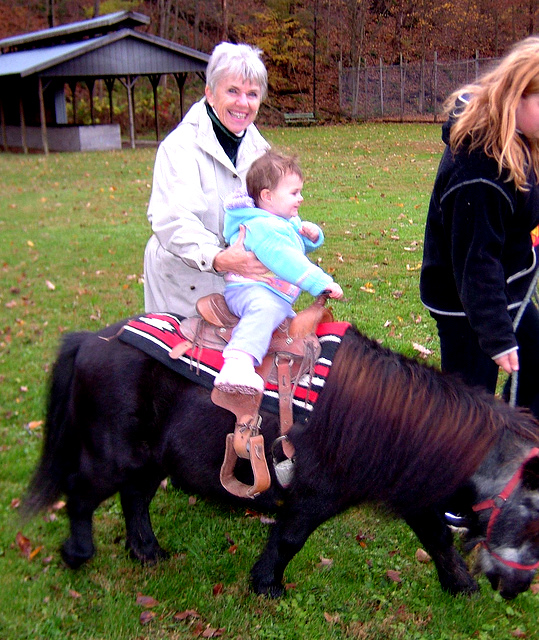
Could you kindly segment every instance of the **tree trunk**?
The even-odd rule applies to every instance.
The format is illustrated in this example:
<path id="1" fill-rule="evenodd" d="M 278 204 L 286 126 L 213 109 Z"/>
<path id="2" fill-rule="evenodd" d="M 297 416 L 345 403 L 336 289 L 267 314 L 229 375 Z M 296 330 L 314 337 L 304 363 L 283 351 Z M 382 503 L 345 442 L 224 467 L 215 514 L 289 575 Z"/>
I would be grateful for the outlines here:
<path id="1" fill-rule="evenodd" d="M 48 0 L 48 22 L 49 28 L 52 28 L 56 26 L 55 11 L 54 0 Z"/>
<path id="2" fill-rule="evenodd" d="M 222 8 L 222 40 L 227 42 L 228 38 L 228 31 L 229 27 L 228 24 L 229 20 L 228 15 L 228 4 L 227 0 L 221 0 Z"/>

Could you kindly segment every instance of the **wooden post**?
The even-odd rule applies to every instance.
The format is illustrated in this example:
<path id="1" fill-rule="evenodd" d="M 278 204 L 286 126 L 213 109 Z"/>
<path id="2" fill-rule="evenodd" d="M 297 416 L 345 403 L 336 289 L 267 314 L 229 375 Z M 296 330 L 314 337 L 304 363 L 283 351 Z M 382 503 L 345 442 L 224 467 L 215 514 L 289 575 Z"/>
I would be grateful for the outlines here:
<path id="1" fill-rule="evenodd" d="M 153 92 L 154 108 L 154 125 L 155 129 L 156 141 L 159 142 L 160 138 L 160 134 L 158 114 L 158 94 L 157 90 L 161 76 L 158 74 L 152 74 L 148 76 L 151 84 Z"/>
<path id="2" fill-rule="evenodd" d="M 180 119 L 183 119 L 184 113 L 183 90 L 187 77 L 187 73 L 174 73 L 174 77 L 177 83 L 178 88 L 180 92 L 180 115 L 181 115 Z M 200 76 L 204 80 L 205 82 L 205 77 Z"/>
<path id="3" fill-rule="evenodd" d="M 314 0 L 313 32 L 313 48 L 312 71 L 312 109 L 314 117 L 316 117 L 316 68 L 317 46 L 317 34 L 318 12 L 318 0 Z"/>
<path id="4" fill-rule="evenodd" d="M 120 79 L 126 88 L 127 92 L 127 96 L 129 115 L 130 145 L 132 149 L 136 149 L 135 138 L 134 108 L 133 89 L 136 83 L 137 77 L 132 78 L 130 75 L 126 75 L 125 80 Z"/>
<path id="5" fill-rule="evenodd" d="M 438 81 L 437 70 L 438 72 L 437 63 L 437 53 L 435 50 L 434 55 L 433 65 L 434 69 L 434 79 L 433 102 L 433 112 L 434 116 L 433 121 L 437 123 L 437 101 Z"/>
<path id="6" fill-rule="evenodd" d="M 90 113 L 91 121 L 92 126 L 95 124 L 94 109 L 93 95 L 95 83 L 95 78 L 85 78 L 85 82 L 87 86 L 89 94 Z"/>
<path id="7" fill-rule="evenodd" d="M 44 99 L 43 90 L 43 85 L 41 76 L 38 76 L 38 91 L 39 95 L 40 115 L 41 133 L 43 148 L 45 155 L 49 155 L 49 150 L 47 130 L 46 121 L 46 115 Z"/>
<path id="8" fill-rule="evenodd" d="M 77 80 L 69 82 L 69 84 L 72 94 L 72 100 L 73 120 L 73 124 L 76 125 L 77 123 L 77 105 L 76 94 Z"/>
<path id="9" fill-rule="evenodd" d="M 24 153 L 28 154 L 27 138 L 26 133 L 26 127 L 24 111 L 23 102 L 22 90 L 22 86 L 20 87 L 19 102 L 20 123 L 21 127 L 21 142 Z"/>
<path id="10" fill-rule="evenodd" d="M 403 56 L 401 52 L 400 54 L 400 100 L 400 117 L 401 123 L 404 119 L 404 88 L 405 78 L 404 69 Z"/>
<path id="11" fill-rule="evenodd" d="M 109 104 L 109 123 L 112 124 L 113 122 L 113 89 L 115 78 L 107 78 L 104 80 L 108 92 Z"/>
<path id="12" fill-rule="evenodd" d="M 5 118 L 4 107 L 2 99 L 0 93 L 0 121 L 2 133 L 2 140 L 3 150 L 7 152 L 8 151 L 7 134 Z"/>
<path id="13" fill-rule="evenodd" d="M 424 56 L 422 56 L 420 66 L 420 79 L 419 102 L 419 111 L 422 116 L 424 112 L 425 83 L 425 79 L 424 77 L 425 71 L 425 61 Z"/>
<path id="14" fill-rule="evenodd" d="M 365 56 L 364 78 L 364 84 L 365 102 L 364 117 L 366 121 L 368 118 L 368 76 L 367 59 Z"/>
<path id="15" fill-rule="evenodd" d="M 342 53 L 338 63 L 339 85 L 339 112 L 342 113 L 343 111 L 343 92 L 342 88 L 343 80 L 342 75 L 343 71 L 342 66 Z"/>
<path id="16" fill-rule="evenodd" d="M 379 61 L 379 65 L 380 87 L 380 96 L 381 114 L 382 118 L 384 115 L 384 103 L 383 82 L 383 66 L 382 59 L 380 56 Z"/>

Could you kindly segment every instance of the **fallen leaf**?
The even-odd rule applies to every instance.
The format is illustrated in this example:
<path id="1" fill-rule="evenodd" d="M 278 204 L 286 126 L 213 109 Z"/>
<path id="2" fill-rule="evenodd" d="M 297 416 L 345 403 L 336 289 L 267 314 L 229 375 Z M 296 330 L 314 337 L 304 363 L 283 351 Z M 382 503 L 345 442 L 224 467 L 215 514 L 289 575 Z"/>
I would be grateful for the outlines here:
<path id="1" fill-rule="evenodd" d="M 373 287 L 371 283 L 366 283 L 365 285 L 360 287 L 360 291 L 361 290 L 365 292 L 370 293 L 372 294 L 375 293 L 375 289 Z"/>
<path id="2" fill-rule="evenodd" d="M 27 538 L 19 531 L 16 535 L 16 543 L 22 553 L 25 557 L 29 558 L 31 551 L 31 541 Z"/>
<path id="3" fill-rule="evenodd" d="M 423 563 L 427 563 L 431 561 L 431 558 L 429 554 L 424 550 L 420 548 L 418 548 L 415 554 L 415 557 L 418 562 Z"/>
<path id="4" fill-rule="evenodd" d="M 196 504 L 197 500 L 198 499 L 194 496 L 189 496 L 188 502 L 189 506 L 192 506 Z"/>
<path id="5" fill-rule="evenodd" d="M 208 625 L 204 631 L 203 630 L 202 637 L 205 638 L 210 638 L 222 636 L 226 629 L 222 628 L 216 629 L 209 626 Z"/>
<path id="6" fill-rule="evenodd" d="M 29 557 L 28 555 L 29 560 L 32 560 L 43 548 L 42 544 L 41 546 L 36 547 L 35 549 L 30 552 Z"/>
<path id="7" fill-rule="evenodd" d="M 327 622 L 332 623 L 339 623 L 340 621 L 340 615 L 338 614 L 330 614 L 326 612 L 324 612 L 324 617 Z"/>
<path id="8" fill-rule="evenodd" d="M 71 588 L 68 592 L 71 597 L 75 599 L 81 598 L 81 594 L 78 592 L 72 589 Z"/>
<path id="9" fill-rule="evenodd" d="M 185 620 L 189 618 L 200 618 L 200 614 L 197 611 L 193 610 L 186 610 L 181 612 L 177 612 L 173 617 L 175 620 L 179 620 L 181 621 Z"/>
<path id="10" fill-rule="evenodd" d="M 12 509 L 16 509 L 19 508 L 20 504 L 20 500 L 19 498 L 15 498 L 11 500 L 10 506 Z"/>
<path id="11" fill-rule="evenodd" d="M 260 522 L 263 524 L 274 524 L 276 523 L 276 519 L 272 517 L 262 515 L 261 517 L 260 515 Z"/>
<path id="12" fill-rule="evenodd" d="M 204 624 L 202 621 L 197 621 L 191 628 L 191 632 L 194 637 L 195 637 L 201 636 L 205 629 Z"/>
<path id="13" fill-rule="evenodd" d="M 139 592 L 137 595 L 136 602 L 137 605 L 142 606 L 146 608 L 150 608 L 155 606 L 160 603 L 151 596 L 146 596 Z"/>
<path id="14" fill-rule="evenodd" d="M 49 290 L 54 291 L 56 287 L 55 286 L 51 281 L 47 280 L 45 282 L 46 286 Z"/>
<path id="15" fill-rule="evenodd" d="M 519 628 L 517 628 L 511 632 L 511 636 L 518 638 L 525 638 L 527 637 L 527 633 Z"/>
<path id="16" fill-rule="evenodd" d="M 155 612 L 148 610 L 146 610 L 141 613 L 139 620 L 142 625 L 148 624 L 151 620 L 156 617 L 157 614 Z"/>
<path id="17" fill-rule="evenodd" d="M 433 353 L 432 352 L 431 350 L 415 342 L 412 343 L 414 349 L 420 353 L 421 357 L 426 358 Z"/>
<path id="18" fill-rule="evenodd" d="M 25 427 L 28 430 L 33 430 L 37 429 L 43 425 L 43 420 L 38 420 L 36 421 L 31 421 L 26 424 Z"/>
<path id="19" fill-rule="evenodd" d="M 222 583 L 217 583 L 219 584 L 214 585 L 212 591 L 214 596 L 221 594 L 223 592 L 224 588 Z"/>
<path id="20" fill-rule="evenodd" d="M 386 577 L 392 581 L 398 583 L 402 582 L 401 576 L 400 575 L 400 571 L 392 570 L 388 570 L 386 573 Z"/>
<path id="21" fill-rule="evenodd" d="M 322 567 L 331 567 L 333 564 L 333 559 L 325 558 L 321 556 L 320 557 L 321 562 L 317 564 L 317 567 L 321 568 Z"/>

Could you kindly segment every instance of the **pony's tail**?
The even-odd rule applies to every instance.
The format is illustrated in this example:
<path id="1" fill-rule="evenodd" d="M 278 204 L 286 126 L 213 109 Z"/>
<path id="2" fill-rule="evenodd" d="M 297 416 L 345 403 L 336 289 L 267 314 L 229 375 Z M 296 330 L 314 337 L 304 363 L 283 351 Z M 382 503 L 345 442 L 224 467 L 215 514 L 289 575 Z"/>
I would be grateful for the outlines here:
<path id="1" fill-rule="evenodd" d="M 20 513 L 25 520 L 54 504 L 62 494 L 65 489 L 67 476 L 74 463 L 77 464 L 79 456 L 77 441 L 71 411 L 74 373 L 76 356 L 88 333 L 80 332 L 67 335 L 63 341 L 50 378 L 50 382 L 44 440 L 40 461 L 29 484 Z"/>

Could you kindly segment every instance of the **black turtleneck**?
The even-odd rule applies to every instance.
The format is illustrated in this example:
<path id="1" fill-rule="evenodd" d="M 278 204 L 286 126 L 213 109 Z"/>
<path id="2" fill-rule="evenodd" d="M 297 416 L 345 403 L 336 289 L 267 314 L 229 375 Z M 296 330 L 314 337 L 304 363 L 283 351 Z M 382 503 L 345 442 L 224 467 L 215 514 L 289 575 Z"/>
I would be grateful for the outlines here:
<path id="1" fill-rule="evenodd" d="M 212 107 L 206 101 L 206 109 L 209 117 L 210 117 L 214 131 L 219 142 L 227 155 L 235 167 L 239 147 L 245 134 L 244 132 L 241 136 L 237 136 L 231 132 L 221 123 Z"/>

